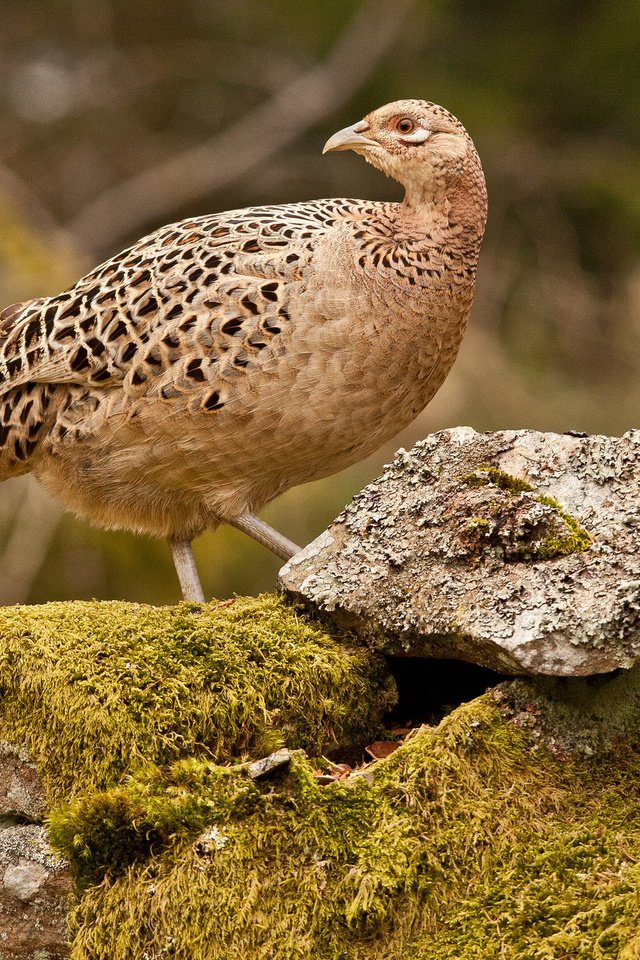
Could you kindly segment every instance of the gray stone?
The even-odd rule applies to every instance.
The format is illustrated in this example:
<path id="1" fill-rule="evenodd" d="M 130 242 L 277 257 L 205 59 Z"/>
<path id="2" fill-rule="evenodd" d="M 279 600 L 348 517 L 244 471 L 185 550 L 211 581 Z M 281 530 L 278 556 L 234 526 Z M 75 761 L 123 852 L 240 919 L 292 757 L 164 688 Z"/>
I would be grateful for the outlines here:
<path id="1" fill-rule="evenodd" d="M 25 858 L 20 858 L 17 864 L 7 866 L 2 879 L 2 884 L 5 892 L 24 902 L 32 901 L 43 886 L 48 877 L 48 873 L 45 867 L 38 863 L 31 862 Z"/>
<path id="2" fill-rule="evenodd" d="M 43 787 L 35 767 L 23 746 L 0 739 L 0 821 L 3 817 L 16 815 L 36 821 L 44 815 L 45 796 Z"/>
<path id="3" fill-rule="evenodd" d="M 0 960 L 23 958 L 27 960 L 38 958 L 61 958 L 69 955 L 67 914 L 71 884 L 67 862 L 51 853 L 45 827 L 37 824 L 10 824 L 6 819 L 0 831 Z"/>
<path id="4" fill-rule="evenodd" d="M 503 673 L 584 676 L 629 667 L 640 658 L 640 431 L 633 430 L 620 437 L 545 434 L 527 430 L 480 434 L 464 426 L 429 436 L 408 452 L 401 450 L 382 476 L 363 490 L 329 528 L 281 569 L 280 586 L 291 596 L 357 632 L 366 642 L 387 654 L 464 659 Z"/>
<path id="5" fill-rule="evenodd" d="M 42 784 L 26 750 L 22 746 L 0 740 L 0 960 L 57 960 L 69 955 L 67 918 L 71 885 L 68 863 L 50 852 L 46 828 L 40 821 L 44 814 L 45 799 Z"/>

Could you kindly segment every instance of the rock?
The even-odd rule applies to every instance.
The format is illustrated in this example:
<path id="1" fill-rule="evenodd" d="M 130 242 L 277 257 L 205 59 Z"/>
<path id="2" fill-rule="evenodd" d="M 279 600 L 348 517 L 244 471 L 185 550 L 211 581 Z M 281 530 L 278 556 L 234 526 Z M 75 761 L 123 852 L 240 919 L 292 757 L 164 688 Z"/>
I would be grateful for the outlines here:
<path id="1" fill-rule="evenodd" d="M 45 807 L 45 791 L 26 748 L 3 739 L 0 743 L 0 960 L 50 960 L 69 956 L 67 916 L 71 886 L 68 862 L 51 854 L 46 828 L 41 823 Z"/>
<path id="2" fill-rule="evenodd" d="M 32 820 L 39 820 L 43 814 L 45 803 L 44 789 L 35 767 L 24 747 L 7 741 L 0 740 L 0 818 L 17 815 Z"/>
<path id="3" fill-rule="evenodd" d="M 279 584 L 288 594 L 356 632 L 372 646 L 388 654 L 463 659 L 503 673 L 584 676 L 630 667 L 640 656 L 640 431 L 630 431 L 620 438 L 548 434 L 527 430 L 480 434 L 468 427 L 432 434 L 408 452 L 401 450 L 382 476 L 363 490 L 325 532 L 283 567 Z"/>
<path id="4" fill-rule="evenodd" d="M 43 825 L 14 823 L 7 818 L 0 825 L 0 960 L 55 960 L 69 955 L 67 917 L 71 884 L 67 861 L 51 853 L 46 829 Z"/>
<path id="5" fill-rule="evenodd" d="M 25 858 L 21 858 L 16 865 L 10 865 L 4 870 L 3 885 L 5 892 L 13 895 L 18 899 L 24 902 L 32 901 L 47 879 L 47 870 L 38 863 L 32 863 Z"/>
<path id="6" fill-rule="evenodd" d="M 382 656 L 342 643 L 334 632 L 308 622 L 277 595 L 206 604 L 156 608 L 128 603 L 66 603 L 0 608 L 0 795 L 0 960 L 51 960 L 69 955 L 67 916 L 71 886 L 69 860 L 51 855 L 55 829 L 72 795 L 95 806 L 99 833 L 109 836 L 108 845 L 120 863 L 128 862 L 129 848 L 115 821 L 104 819 L 101 792 L 146 764 L 154 771 L 176 762 L 188 773 L 191 763 L 203 755 L 236 765 L 243 792 L 255 781 L 269 787 L 297 750 L 276 749 L 283 743 L 320 755 L 324 749 L 368 742 L 397 698 L 395 685 Z M 208 865 L 225 846 L 228 827 L 209 822 L 210 808 L 205 802 L 205 816 L 194 842 L 200 866 Z M 108 940 L 96 951 L 76 952 L 76 957 L 142 956 L 145 951 L 113 950 Z M 95 865 L 79 852 L 74 879 Z M 46 811 L 50 833 L 41 822 Z"/>

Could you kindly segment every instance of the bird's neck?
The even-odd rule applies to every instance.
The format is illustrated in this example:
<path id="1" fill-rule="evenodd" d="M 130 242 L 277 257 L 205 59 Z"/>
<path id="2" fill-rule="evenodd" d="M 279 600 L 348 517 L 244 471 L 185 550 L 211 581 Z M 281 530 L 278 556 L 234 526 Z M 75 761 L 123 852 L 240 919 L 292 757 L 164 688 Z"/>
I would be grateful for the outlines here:
<path id="1" fill-rule="evenodd" d="M 398 213 L 398 224 L 414 241 L 423 238 L 444 240 L 458 238 L 470 246 L 479 246 L 485 227 L 487 208 L 486 188 L 481 168 L 473 164 L 466 165 L 452 174 L 444 170 L 434 170 L 432 177 L 425 181 L 408 183 L 405 187 L 406 193 Z"/>

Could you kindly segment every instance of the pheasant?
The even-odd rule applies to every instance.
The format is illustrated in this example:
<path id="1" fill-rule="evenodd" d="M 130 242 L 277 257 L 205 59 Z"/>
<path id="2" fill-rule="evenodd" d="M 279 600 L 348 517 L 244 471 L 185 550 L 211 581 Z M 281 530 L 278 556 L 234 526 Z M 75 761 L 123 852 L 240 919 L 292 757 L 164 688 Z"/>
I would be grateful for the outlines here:
<path id="1" fill-rule="evenodd" d="M 62 294 L 12 305 L 0 313 L 0 480 L 32 471 L 67 507 L 96 524 L 168 538 L 184 599 L 204 600 L 191 548 L 192 538 L 225 522 L 241 529 L 286 560 L 300 549 L 255 515 L 265 504 L 293 485 L 329 475 L 367 456 L 413 420 L 440 388 L 455 359 L 471 309 L 477 261 L 486 219 L 486 187 L 479 157 L 463 125 L 443 107 L 410 98 L 385 105 L 329 138 L 323 152 L 352 150 L 405 187 L 402 203 L 336 199 L 254 207 L 188 219 L 159 229 L 96 268 Z"/>

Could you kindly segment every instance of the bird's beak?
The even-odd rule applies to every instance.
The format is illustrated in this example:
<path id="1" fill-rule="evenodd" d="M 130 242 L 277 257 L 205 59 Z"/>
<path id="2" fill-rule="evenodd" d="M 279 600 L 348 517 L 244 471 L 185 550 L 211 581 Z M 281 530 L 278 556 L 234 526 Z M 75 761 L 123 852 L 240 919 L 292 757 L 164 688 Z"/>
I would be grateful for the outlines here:
<path id="1" fill-rule="evenodd" d="M 351 149 L 357 151 L 370 146 L 379 146 L 378 142 L 363 135 L 363 131 L 369 129 L 369 124 L 363 120 L 355 124 L 344 128 L 333 135 L 325 144 L 322 152 L 324 153 Z"/>

